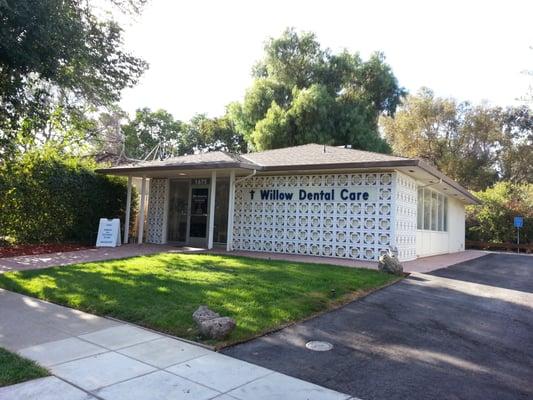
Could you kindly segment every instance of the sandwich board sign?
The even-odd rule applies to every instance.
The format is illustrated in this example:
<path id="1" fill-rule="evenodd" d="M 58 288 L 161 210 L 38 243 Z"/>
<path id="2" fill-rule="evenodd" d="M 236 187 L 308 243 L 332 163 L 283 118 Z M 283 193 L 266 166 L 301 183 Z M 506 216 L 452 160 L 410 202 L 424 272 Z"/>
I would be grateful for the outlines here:
<path id="1" fill-rule="evenodd" d="M 121 242 L 120 223 L 120 219 L 113 219 L 101 218 L 99 224 L 98 234 L 97 238 L 96 247 L 113 247 L 120 246 Z"/>

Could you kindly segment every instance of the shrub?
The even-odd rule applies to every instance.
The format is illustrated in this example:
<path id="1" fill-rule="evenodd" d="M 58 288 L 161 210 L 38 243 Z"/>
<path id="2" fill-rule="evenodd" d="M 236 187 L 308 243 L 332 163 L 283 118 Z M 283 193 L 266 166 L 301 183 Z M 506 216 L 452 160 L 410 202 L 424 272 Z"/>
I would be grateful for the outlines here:
<path id="1" fill-rule="evenodd" d="M 18 243 L 72 242 L 95 243 L 100 217 L 119 218 L 123 223 L 125 213 L 127 184 L 123 178 L 103 176 L 93 172 L 96 166 L 93 162 L 61 155 L 52 150 L 40 150 L 26 153 L 17 160 L 0 164 L 0 237 L 8 238 Z M 132 195 L 132 221 L 134 220 L 136 205 L 136 196 Z"/>
<path id="2" fill-rule="evenodd" d="M 516 242 L 516 229 L 513 225 L 514 216 L 524 216 L 524 226 L 520 231 L 520 243 L 531 243 L 533 239 L 533 184 L 515 184 L 508 182 L 499 182 L 484 191 L 474 193 L 482 202 L 482 206 L 470 206 L 466 208 L 466 239 L 471 240 L 499 243 Z"/>

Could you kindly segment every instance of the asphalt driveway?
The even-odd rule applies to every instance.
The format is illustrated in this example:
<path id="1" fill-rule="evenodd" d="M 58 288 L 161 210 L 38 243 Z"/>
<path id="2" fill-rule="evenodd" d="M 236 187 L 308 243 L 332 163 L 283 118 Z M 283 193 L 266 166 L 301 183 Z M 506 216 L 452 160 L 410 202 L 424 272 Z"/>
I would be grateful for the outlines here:
<path id="1" fill-rule="evenodd" d="M 533 256 L 491 254 L 428 274 L 413 274 L 401 282 L 334 311 L 275 333 L 225 350 L 226 354 L 296 377 L 367 400 L 376 399 L 533 399 Z M 334 349 L 327 352 L 314 352 L 306 349 L 304 344 L 310 340 L 323 340 L 333 343 Z"/>

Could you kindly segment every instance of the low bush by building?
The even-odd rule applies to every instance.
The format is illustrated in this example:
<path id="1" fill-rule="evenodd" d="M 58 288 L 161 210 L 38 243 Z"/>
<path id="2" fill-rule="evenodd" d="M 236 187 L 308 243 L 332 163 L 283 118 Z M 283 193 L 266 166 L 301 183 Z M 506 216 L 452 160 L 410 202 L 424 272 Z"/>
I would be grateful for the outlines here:
<path id="1" fill-rule="evenodd" d="M 516 242 L 516 229 L 513 225 L 514 216 L 522 216 L 524 220 L 524 225 L 520 232 L 520 243 L 533 243 L 533 184 L 515 184 L 508 182 L 500 182 L 483 191 L 473 193 L 483 202 L 481 206 L 470 206 L 466 208 L 466 240 L 496 243 L 505 243 Z"/>
<path id="2" fill-rule="evenodd" d="M 14 243 L 34 243 L 67 242 L 94 243 L 100 218 L 119 218 L 124 221 L 127 185 L 123 178 L 105 176 L 94 173 L 96 165 L 92 162 L 62 155 L 52 150 L 27 152 L 16 160 L 0 164 L 0 239 Z M 136 196 L 132 196 L 134 214 Z"/>

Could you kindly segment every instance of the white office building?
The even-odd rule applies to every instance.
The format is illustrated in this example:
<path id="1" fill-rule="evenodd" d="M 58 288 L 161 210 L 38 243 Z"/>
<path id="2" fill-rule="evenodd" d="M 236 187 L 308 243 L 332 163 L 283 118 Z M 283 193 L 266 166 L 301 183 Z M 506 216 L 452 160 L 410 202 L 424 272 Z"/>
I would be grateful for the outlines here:
<path id="1" fill-rule="evenodd" d="M 463 251 L 465 235 L 465 205 L 477 203 L 477 199 L 456 182 L 420 160 L 336 147 L 310 144 L 295 147 L 238 155 L 218 151 L 101 169 L 102 173 L 129 177 L 128 205 L 130 203 L 132 178 L 142 178 L 138 242 L 169 243 L 209 248 L 223 245 L 228 251 L 239 250 L 345 258 L 357 260 L 376 261 L 381 254 L 391 249 L 396 250 L 401 261 L 405 261 L 424 256 Z M 129 211 L 125 222 L 128 227 Z"/>

